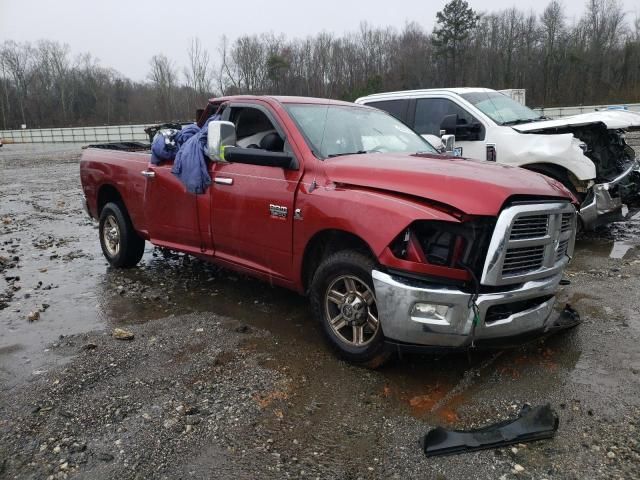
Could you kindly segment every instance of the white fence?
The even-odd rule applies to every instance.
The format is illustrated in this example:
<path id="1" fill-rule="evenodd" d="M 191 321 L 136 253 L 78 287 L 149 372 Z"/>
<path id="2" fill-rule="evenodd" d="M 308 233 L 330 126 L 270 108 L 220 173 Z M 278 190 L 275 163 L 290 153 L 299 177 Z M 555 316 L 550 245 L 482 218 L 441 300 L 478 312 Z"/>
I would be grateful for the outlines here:
<path id="1" fill-rule="evenodd" d="M 534 110 L 542 115 L 552 118 L 562 117 L 592 112 L 600 110 L 607 110 L 610 105 L 597 105 L 595 106 L 581 106 L 563 107 L 541 108 L 535 108 Z M 640 112 L 640 103 L 634 104 L 619 104 L 614 106 L 624 106 L 628 111 Z"/>
<path id="2" fill-rule="evenodd" d="M 144 129 L 150 125 L 122 125 L 118 126 L 81 127 L 67 128 L 27 129 L 0 131 L 0 139 L 7 143 L 48 143 L 79 142 L 83 143 L 102 142 L 141 141 L 149 141 Z"/>

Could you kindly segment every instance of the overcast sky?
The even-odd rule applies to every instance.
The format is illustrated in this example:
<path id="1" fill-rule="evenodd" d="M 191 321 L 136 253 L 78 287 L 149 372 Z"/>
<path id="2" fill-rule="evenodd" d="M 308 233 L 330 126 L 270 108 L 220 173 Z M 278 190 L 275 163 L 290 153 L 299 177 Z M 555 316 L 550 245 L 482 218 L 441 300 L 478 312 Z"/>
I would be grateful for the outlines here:
<path id="1" fill-rule="evenodd" d="M 324 31 L 340 34 L 356 30 L 362 20 L 376 26 L 402 27 L 408 20 L 417 22 L 430 30 L 433 26 L 436 12 L 442 9 L 447 0 L 274 0 L 268 1 L 254 0 L 228 1 L 204 0 L 105 0 L 97 2 L 90 0 L 0 0 L 0 40 L 33 41 L 43 38 L 68 43 L 74 53 L 88 52 L 98 58 L 103 66 L 109 66 L 136 80 L 143 80 L 147 74 L 149 60 L 155 53 L 164 53 L 181 66 L 186 63 L 186 50 L 191 38 L 197 35 L 215 58 L 222 34 L 232 39 L 240 35 L 266 32 L 283 33 L 290 37 L 302 37 Z M 548 0 L 467 0 L 476 11 L 495 11 L 516 5 L 521 9 L 542 12 Z M 585 0 L 564 0 L 568 22 L 578 18 L 584 10 Z M 636 0 L 621 0 L 629 19 L 640 15 L 640 2 Z"/>

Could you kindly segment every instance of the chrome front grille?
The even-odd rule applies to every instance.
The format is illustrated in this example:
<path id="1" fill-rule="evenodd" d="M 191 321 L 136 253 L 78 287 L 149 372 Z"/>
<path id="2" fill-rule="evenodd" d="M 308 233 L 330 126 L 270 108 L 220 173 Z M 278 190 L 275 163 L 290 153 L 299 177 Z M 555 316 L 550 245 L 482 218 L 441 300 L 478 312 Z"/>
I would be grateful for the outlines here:
<path id="1" fill-rule="evenodd" d="M 547 204 L 524 204 L 506 208 L 499 216 L 489 248 L 486 262 L 484 268 L 481 283 L 487 285 L 503 285 L 517 283 L 553 275 L 559 272 L 566 266 L 574 248 L 576 225 L 576 210 L 570 203 L 549 203 Z"/>
<path id="2" fill-rule="evenodd" d="M 555 258 L 556 262 L 561 260 L 567 253 L 567 251 L 569 243 L 569 239 L 566 239 L 559 242 L 556 252 L 556 256 Z"/>
<path id="3" fill-rule="evenodd" d="M 544 260 L 544 246 L 540 245 L 540 246 L 517 248 L 509 249 L 506 254 L 502 270 L 503 275 L 512 275 L 526 272 L 540 268 L 543 264 Z"/>
<path id="4" fill-rule="evenodd" d="M 565 232 L 571 229 L 574 220 L 575 214 L 571 213 L 564 213 L 562 214 L 561 223 L 561 232 Z"/>
<path id="5" fill-rule="evenodd" d="M 511 229 L 510 240 L 515 240 L 541 237 L 546 235 L 548 230 L 548 215 L 530 215 L 532 216 L 523 217 L 516 219 Z"/>

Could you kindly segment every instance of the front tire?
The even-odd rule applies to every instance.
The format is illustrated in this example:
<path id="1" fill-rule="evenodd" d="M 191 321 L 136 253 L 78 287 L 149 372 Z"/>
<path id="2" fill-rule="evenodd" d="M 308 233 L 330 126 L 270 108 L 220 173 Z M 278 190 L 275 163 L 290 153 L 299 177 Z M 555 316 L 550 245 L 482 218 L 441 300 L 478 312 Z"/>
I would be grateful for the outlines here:
<path id="1" fill-rule="evenodd" d="M 103 208 L 100 215 L 99 224 L 99 234 L 101 246 L 104 255 L 107 260 L 112 266 L 120 268 L 130 268 L 136 265 L 142 257 L 144 252 L 145 242 L 143 238 L 138 235 L 133 226 L 126 210 L 120 203 L 107 203 Z"/>
<path id="2" fill-rule="evenodd" d="M 321 325 L 325 337 L 330 346 L 345 360 L 372 368 L 377 368 L 388 360 L 390 353 L 384 349 L 384 336 L 380 322 L 371 274 L 375 264 L 370 257 L 357 251 L 347 250 L 334 253 L 321 262 L 312 279 L 310 291 L 310 300 L 314 315 Z"/>

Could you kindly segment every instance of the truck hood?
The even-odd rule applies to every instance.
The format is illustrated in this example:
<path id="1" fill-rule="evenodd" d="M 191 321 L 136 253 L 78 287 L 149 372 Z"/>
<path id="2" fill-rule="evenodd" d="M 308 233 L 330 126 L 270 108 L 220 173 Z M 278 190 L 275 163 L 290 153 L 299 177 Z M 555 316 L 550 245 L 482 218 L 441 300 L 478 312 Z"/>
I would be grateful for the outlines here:
<path id="1" fill-rule="evenodd" d="M 541 133 L 554 130 L 558 128 L 583 126 L 593 124 L 604 124 L 608 130 L 615 130 L 619 129 L 626 130 L 640 129 L 640 114 L 635 112 L 612 110 L 610 111 L 600 111 L 587 113 L 550 120 L 540 121 L 516 125 L 512 128 L 522 133 Z"/>
<path id="2" fill-rule="evenodd" d="M 572 200 L 571 195 L 559 182 L 539 174 L 522 169 L 489 162 L 444 156 L 431 155 L 388 154 L 379 153 L 342 156 L 325 160 L 326 172 L 332 182 L 336 183 L 395 192 L 418 197 L 448 205 L 469 215 L 482 215 L 493 216 L 497 215 L 508 198 L 515 195 L 522 195 L 560 198 L 564 200 Z"/>

